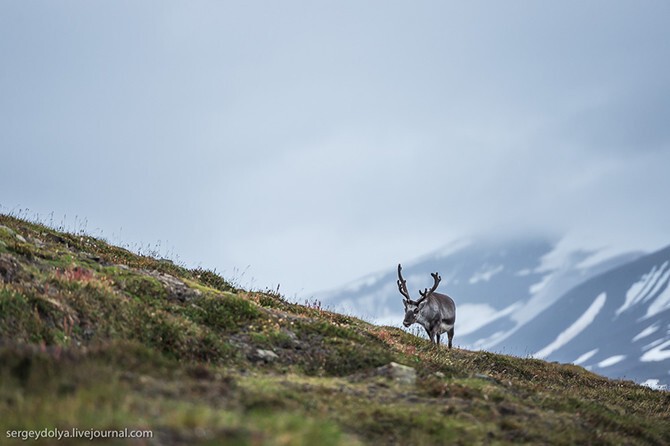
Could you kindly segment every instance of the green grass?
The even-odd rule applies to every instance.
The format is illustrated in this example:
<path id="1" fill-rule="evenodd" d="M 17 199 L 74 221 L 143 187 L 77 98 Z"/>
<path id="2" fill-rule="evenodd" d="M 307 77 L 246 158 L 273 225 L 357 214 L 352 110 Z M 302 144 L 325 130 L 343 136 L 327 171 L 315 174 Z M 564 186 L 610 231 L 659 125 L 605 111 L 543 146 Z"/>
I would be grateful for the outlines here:
<path id="1" fill-rule="evenodd" d="M 331 445 L 374 444 L 670 444 L 670 393 L 651 390 L 628 381 L 608 380 L 578 367 L 491 353 L 433 348 L 427 341 L 395 328 L 375 326 L 356 318 L 327 311 L 315 304 L 303 306 L 288 302 L 277 291 L 251 292 L 237 289 L 213 270 L 188 269 L 168 261 L 138 255 L 91 237 L 59 232 L 47 227 L 0 214 L 0 444 L 25 442 L 4 438 L 8 429 L 151 429 L 155 436 L 148 444 Z M 402 385 L 377 374 L 376 368 L 393 361 L 416 368 L 418 379 L 416 385 Z M 271 350 L 279 356 L 273 361 L 259 360 L 257 349 Z M 178 283 L 189 292 L 179 294 L 167 284 Z M 110 439 L 95 443 L 128 444 L 128 440 Z M 68 444 L 91 444 L 86 438 Z M 56 444 L 41 439 L 38 444 Z"/>

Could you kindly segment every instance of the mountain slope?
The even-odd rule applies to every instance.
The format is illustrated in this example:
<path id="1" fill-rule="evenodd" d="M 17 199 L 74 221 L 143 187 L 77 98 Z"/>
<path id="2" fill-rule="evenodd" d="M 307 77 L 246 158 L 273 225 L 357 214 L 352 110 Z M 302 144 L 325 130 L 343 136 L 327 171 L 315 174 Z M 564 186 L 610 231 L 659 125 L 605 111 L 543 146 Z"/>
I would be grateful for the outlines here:
<path id="1" fill-rule="evenodd" d="M 597 372 L 612 376 L 624 377 L 642 382 L 648 381 L 670 386 L 670 246 L 655 253 L 645 256 L 590 279 L 572 290 L 505 341 L 512 345 L 523 345 L 526 350 L 534 352 L 536 356 L 564 362 L 577 362 Z"/>
<path id="2" fill-rule="evenodd" d="M 504 242 L 490 241 L 475 243 L 467 241 L 461 241 L 423 258 L 403 265 L 404 275 L 411 293 L 418 297 L 418 290 L 433 284 L 429 272 L 439 271 L 442 277 L 440 289 L 459 299 L 459 314 L 465 315 L 470 311 L 496 313 L 529 297 L 528 290 L 532 285 L 541 281 L 544 274 L 535 271 L 540 265 L 540 260 L 552 247 L 548 241 L 539 239 L 520 242 Z M 319 296 L 328 304 L 387 323 L 399 322 L 402 318 L 402 299 L 397 289 L 395 265 L 389 265 L 389 269 L 383 273 L 369 276 L 333 292 L 323 293 Z M 470 330 L 460 325 L 459 336 Z M 469 317 L 459 317 L 459 321 L 468 321 Z"/>
<path id="3" fill-rule="evenodd" d="M 670 384 L 670 364 L 667 352 L 670 348 L 669 321 L 670 292 L 667 285 L 670 278 L 670 261 L 667 248 L 649 256 L 635 252 L 610 258 L 590 265 L 586 261 L 593 253 L 580 251 L 561 253 L 553 242 L 543 239 L 528 238 L 498 241 L 486 240 L 459 244 L 404 265 L 405 277 L 415 289 L 429 285 L 429 271 L 439 271 L 443 278 L 440 289 L 454 297 L 457 303 L 456 344 L 467 348 L 496 350 L 521 356 L 538 354 L 545 359 L 566 362 L 576 362 L 611 377 L 624 377 L 663 386 Z M 340 290 L 325 294 L 324 302 L 332 307 L 398 326 L 402 318 L 401 298 L 396 288 L 396 270 L 390 267 L 388 272 L 370 276 Z"/>
<path id="4" fill-rule="evenodd" d="M 531 237 L 503 240 L 483 240 L 459 243 L 402 266 L 410 289 L 418 290 L 432 283 L 428 272 L 439 271 L 442 277 L 440 290 L 452 296 L 457 301 L 457 337 L 459 345 L 474 348 L 489 348 L 498 344 L 553 303 L 574 286 L 604 271 L 639 257 L 641 253 L 632 253 L 616 256 L 589 266 L 582 265 L 593 253 L 581 251 L 562 253 L 556 248 L 556 242 L 548 239 Z M 402 319 L 402 302 L 396 286 L 396 270 L 392 265 L 385 273 L 371 275 L 343 288 L 320 295 L 324 303 L 340 310 L 374 319 L 379 322 L 397 325 Z"/>
<path id="5" fill-rule="evenodd" d="M 47 227 L 0 215 L 0 434 L 3 444 L 21 444 L 28 430 L 66 433 L 132 430 L 151 431 L 152 437 L 132 444 L 424 444 L 533 443 L 548 444 L 660 444 L 670 442 L 670 395 L 625 381 L 611 381 L 578 367 L 485 352 L 436 350 L 424 340 L 394 328 L 375 326 L 353 317 L 289 303 L 277 294 L 237 290 L 212 271 L 186 269 L 170 262 L 136 255 L 93 238 L 57 232 Z M 91 444 L 88 437 L 67 438 L 66 444 Z M 129 444 L 128 438 L 110 438 L 106 444 Z M 49 438 L 37 444 L 57 444 L 57 440 Z"/>

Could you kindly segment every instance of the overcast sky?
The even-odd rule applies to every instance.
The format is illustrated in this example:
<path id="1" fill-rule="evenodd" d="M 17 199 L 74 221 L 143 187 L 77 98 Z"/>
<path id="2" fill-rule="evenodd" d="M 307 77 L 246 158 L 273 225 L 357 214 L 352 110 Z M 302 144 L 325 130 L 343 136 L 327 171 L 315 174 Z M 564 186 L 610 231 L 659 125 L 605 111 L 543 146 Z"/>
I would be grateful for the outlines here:
<path id="1" fill-rule="evenodd" d="M 44 1 L 0 1 L 0 204 L 4 212 L 24 209 L 75 226 L 74 219 L 85 220 L 88 232 L 125 244 L 160 244 L 188 265 L 215 268 L 248 287 L 276 287 L 301 298 L 422 255 L 462 237 L 530 232 L 564 235 L 573 246 L 656 249 L 670 243 L 670 1 L 481 2 L 371 1 Z"/>

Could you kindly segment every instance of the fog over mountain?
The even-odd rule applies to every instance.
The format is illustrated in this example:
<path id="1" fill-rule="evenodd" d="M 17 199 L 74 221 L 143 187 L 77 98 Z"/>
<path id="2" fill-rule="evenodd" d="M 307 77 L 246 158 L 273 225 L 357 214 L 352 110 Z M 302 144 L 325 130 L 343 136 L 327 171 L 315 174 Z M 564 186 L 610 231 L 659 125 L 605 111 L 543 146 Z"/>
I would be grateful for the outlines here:
<path id="1" fill-rule="evenodd" d="M 670 163 L 670 1 L 656 1 L 462 2 L 437 0 L 316 2 L 302 0 L 235 2 L 226 1 L 120 0 L 107 2 L 65 1 L 1 1 L 0 11 L 0 212 L 28 210 L 77 230 L 83 221 L 88 231 L 121 244 L 159 244 L 188 264 L 212 267 L 250 288 L 280 288 L 288 297 L 307 298 L 401 259 L 412 259 L 447 243 L 481 234 L 557 234 L 564 251 L 613 249 L 604 257 L 640 249 L 650 252 L 670 241 L 670 208 L 666 206 Z M 494 304 L 479 308 L 492 314 Z"/>

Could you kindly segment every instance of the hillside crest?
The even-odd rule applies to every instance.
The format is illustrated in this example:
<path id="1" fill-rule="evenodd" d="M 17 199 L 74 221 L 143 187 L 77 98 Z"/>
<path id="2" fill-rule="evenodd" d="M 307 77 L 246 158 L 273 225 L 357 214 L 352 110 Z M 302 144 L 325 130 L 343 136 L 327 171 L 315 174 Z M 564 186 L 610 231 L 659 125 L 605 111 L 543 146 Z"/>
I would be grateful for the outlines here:
<path id="1" fill-rule="evenodd" d="M 575 366 L 486 352 L 434 349 L 426 340 L 392 327 L 376 326 L 356 318 L 324 310 L 316 303 L 304 306 L 288 302 L 279 293 L 239 290 L 214 271 L 186 268 L 172 262 L 139 255 L 86 235 L 63 233 L 43 225 L 0 214 L 0 436 L 4 441 L 8 431 L 34 429 L 149 429 L 155 434 L 150 444 L 199 444 L 227 442 L 233 444 L 474 444 L 481 443 L 622 444 L 670 444 L 670 395 L 625 381 L 610 380 Z"/>

